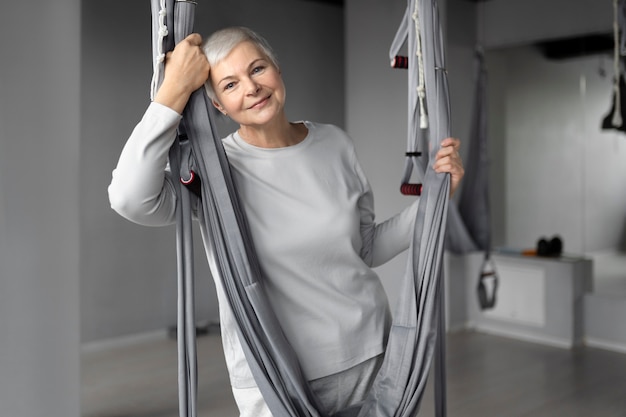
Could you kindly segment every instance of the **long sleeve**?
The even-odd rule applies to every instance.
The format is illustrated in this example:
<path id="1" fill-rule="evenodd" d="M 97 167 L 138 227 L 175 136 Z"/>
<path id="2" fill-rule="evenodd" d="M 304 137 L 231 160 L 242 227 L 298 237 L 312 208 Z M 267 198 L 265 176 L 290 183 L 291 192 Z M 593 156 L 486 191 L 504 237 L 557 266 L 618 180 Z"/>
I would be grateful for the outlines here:
<path id="1" fill-rule="evenodd" d="M 363 188 L 363 193 L 359 201 L 359 208 L 361 215 L 361 232 L 363 244 L 361 251 L 361 256 L 370 267 L 377 267 L 387 262 L 402 252 L 409 248 L 413 228 L 419 202 L 419 198 L 396 215 L 380 223 L 375 222 L 373 194 L 368 181 L 358 163 L 355 160 L 355 169 L 361 180 Z"/>
<path id="2" fill-rule="evenodd" d="M 158 226 L 170 224 L 175 221 L 175 214 L 176 196 L 167 170 L 169 149 L 175 138 L 176 130 L 181 118 L 179 114 L 165 106 L 153 102 L 149 106 L 140 122 L 136 126 L 123 149 L 117 165 L 112 174 L 112 180 L 108 188 L 109 200 L 112 208 L 122 216 L 131 221 L 140 224 L 150 226 Z"/>
<path id="3" fill-rule="evenodd" d="M 305 377 L 315 379 L 347 369 L 383 352 L 386 332 L 390 319 L 387 297 L 379 277 L 362 258 L 362 223 L 360 201 L 365 192 L 362 180 L 355 172 L 355 152 L 351 139 L 340 129 L 331 125 L 304 122 L 309 131 L 307 137 L 296 145 L 280 148 L 259 148 L 245 142 L 236 132 L 223 140 L 233 175 L 246 216 L 264 279 L 264 287 L 281 327 L 300 360 Z M 396 226 L 382 226 L 380 244 L 384 246 L 385 229 Z"/>

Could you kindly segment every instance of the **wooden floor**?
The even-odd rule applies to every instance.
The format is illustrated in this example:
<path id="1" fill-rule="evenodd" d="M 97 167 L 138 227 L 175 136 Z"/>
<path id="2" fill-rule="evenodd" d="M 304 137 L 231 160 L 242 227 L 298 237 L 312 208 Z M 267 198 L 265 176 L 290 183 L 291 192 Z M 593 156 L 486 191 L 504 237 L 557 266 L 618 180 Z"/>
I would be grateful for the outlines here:
<path id="1" fill-rule="evenodd" d="M 447 338 L 447 416 L 452 417 L 626 417 L 626 355 L 598 349 L 584 348 L 567 350 L 467 331 L 450 334 Z M 177 417 L 176 356 L 176 343 L 171 340 L 161 340 L 105 349 L 84 351 L 82 361 L 82 408 L 84 417 Z M 230 393 L 219 335 L 212 334 L 199 338 L 199 417 L 236 417 L 238 414 Z M 419 417 L 434 416 L 432 391 L 429 386 L 422 402 Z"/>

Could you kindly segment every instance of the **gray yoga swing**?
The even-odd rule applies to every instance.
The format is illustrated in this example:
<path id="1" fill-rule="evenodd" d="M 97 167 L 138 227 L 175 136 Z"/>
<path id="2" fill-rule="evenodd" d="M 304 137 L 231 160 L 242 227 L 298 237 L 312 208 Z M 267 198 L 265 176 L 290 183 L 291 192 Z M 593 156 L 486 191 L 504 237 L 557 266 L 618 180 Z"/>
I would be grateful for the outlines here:
<path id="1" fill-rule="evenodd" d="M 197 216 L 206 247 L 211 273 L 222 282 L 235 317 L 242 346 L 256 382 L 274 417 L 323 417 L 316 399 L 303 376 L 297 359 L 282 331 L 264 292 L 258 261 L 252 245 L 244 213 L 240 205 L 223 147 L 212 122 L 212 104 L 201 88 L 193 94 L 184 111 L 177 138 L 170 151 L 170 166 L 173 177 L 180 173 L 181 181 L 171 181 L 177 192 L 177 218 L 178 286 L 179 399 L 181 416 L 196 417 L 197 379 L 194 307 L 191 192 L 183 183 L 192 183 L 192 175 L 200 180 L 193 182 L 199 189 L 202 204 Z M 384 361 L 372 388 L 363 404 L 340 412 L 335 416 L 415 416 L 418 411 L 434 356 L 436 416 L 445 417 L 445 338 L 443 326 L 442 262 L 446 232 L 450 180 L 448 174 L 438 174 L 425 166 L 420 201 L 404 279 L 394 314 Z M 428 160 L 432 161 L 442 139 L 449 136 L 449 100 L 442 39 L 436 0 L 410 0 L 395 42 L 401 44 L 408 37 L 410 44 L 420 43 L 421 49 L 424 95 L 411 105 L 417 116 L 428 121 L 427 133 L 431 151 Z M 162 80 L 164 54 L 192 31 L 196 3 L 191 1 L 167 0 L 152 0 L 154 68 L 153 93 Z M 415 135 L 415 127 L 408 131 Z"/>

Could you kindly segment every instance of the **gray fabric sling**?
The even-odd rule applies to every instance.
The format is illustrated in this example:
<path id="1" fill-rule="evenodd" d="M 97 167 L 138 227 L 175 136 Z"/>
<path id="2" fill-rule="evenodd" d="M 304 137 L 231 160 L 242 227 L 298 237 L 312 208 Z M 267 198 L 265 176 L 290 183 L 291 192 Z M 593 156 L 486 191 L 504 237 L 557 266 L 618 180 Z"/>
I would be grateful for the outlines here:
<path id="1" fill-rule="evenodd" d="M 188 178 L 192 168 L 201 180 L 201 197 L 197 215 L 206 246 L 211 272 L 221 280 L 238 326 L 239 336 L 250 368 L 268 406 L 275 417 L 324 416 L 302 373 L 295 354 L 285 337 L 264 292 L 258 260 L 255 254 L 243 211 L 240 206 L 228 163 L 221 141 L 212 126 L 212 105 L 201 88 L 192 95 L 184 112 L 177 139 L 170 153 L 170 166 L 178 196 L 177 216 L 179 220 L 177 230 L 179 265 L 179 344 L 180 416 L 196 416 L 197 378 L 193 294 L 193 255 L 191 235 L 191 206 L 196 201 L 175 177 Z M 448 174 L 437 174 L 430 168 L 424 174 L 424 186 L 415 224 L 403 287 L 395 312 L 384 361 L 373 386 L 363 405 L 339 412 L 336 416 L 413 416 L 417 414 L 426 384 L 439 332 L 443 335 L 441 315 L 443 311 L 440 302 L 443 252 L 450 182 Z M 437 4 L 434 0 L 424 0 L 417 3 L 422 24 L 428 108 L 431 114 L 429 131 L 432 161 L 442 138 L 449 136 L 449 113 L 448 90 Z M 195 4 L 188 1 L 167 0 L 168 27 L 174 29 L 176 35 L 168 34 L 163 44 L 166 51 L 192 31 Z M 445 416 L 445 394 L 440 383 L 436 389 L 438 399 L 437 416 Z M 153 20 L 160 16 L 160 0 L 152 0 Z M 445 370 L 441 361 L 439 372 L 444 375 Z M 173 20 L 168 15 L 175 9 Z M 440 347 L 439 356 L 445 351 Z"/>
<path id="2" fill-rule="evenodd" d="M 475 101 L 473 109 L 472 126 L 468 143 L 469 152 L 466 158 L 466 168 L 458 205 L 450 204 L 448 208 L 448 222 L 446 238 L 446 250 L 456 254 L 464 254 L 477 251 L 485 251 L 485 258 L 478 277 L 478 291 L 481 308 L 492 308 L 495 304 L 495 288 L 497 288 L 497 274 L 493 263 L 490 258 L 491 246 L 491 233 L 488 186 L 488 166 L 486 108 L 486 83 L 487 78 L 482 51 L 478 46 L 476 54 L 476 70 Z M 413 8 L 411 4 L 406 11 L 389 51 L 389 58 L 395 63 L 394 58 L 401 56 L 401 48 L 406 45 L 408 53 L 408 66 L 404 60 L 400 68 L 409 68 L 408 83 L 408 112 L 407 151 L 401 184 L 409 183 L 409 179 L 413 171 L 417 171 L 417 177 L 423 177 L 424 168 L 427 164 L 429 154 L 423 153 L 418 156 L 421 150 L 427 148 L 427 134 L 428 124 L 423 122 L 422 117 L 425 110 L 421 104 L 419 94 L 422 88 L 420 81 L 420 40 L 416 32 L 419 21 L 412 13 Z M 486 291 L 485 281 L 491 281 L 494 285 L 491 297 Z"/>
<path id="3" fill-rule="evenodd" d="M 478 48 L 475 55 L 475 72 L 476 76 L 475 99 L 473 110 L 472 124 L 469 139 L 470 143 L 465 170 L 464 184 L 460 194 L 458 205 L 461 218 L 478 249 L 487 252 L 491 251 L 491 235 L 488 180 L 489 165 L 487 147 L 486 85 L 487 81 L 487 73 L 485 68 L 483 52 Z"/>

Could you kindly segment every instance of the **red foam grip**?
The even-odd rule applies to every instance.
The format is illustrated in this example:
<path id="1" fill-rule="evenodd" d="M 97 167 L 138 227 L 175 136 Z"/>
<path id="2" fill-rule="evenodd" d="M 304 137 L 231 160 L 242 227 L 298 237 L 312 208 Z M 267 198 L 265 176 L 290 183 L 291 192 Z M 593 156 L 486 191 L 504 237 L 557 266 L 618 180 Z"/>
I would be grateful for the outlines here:
<path id="1" fill-rule="evenodd" d="M 409 66 L 409 58 L 405 56 L 396 55 L 392 60 L 391 63 L 391 67 L 394 68 L 403 69 L 407 69 Z"/>
<path id="2" fill-rule="evenodd" d="M 202 188 L 201 180 L 193 170 L 190 170 L 190 175 L 188 179 L 181 177 L 180 180 L 183 185 L 193 193 L 199 197 L 201 197 L 202 192 L 201 188 Z"/>
<path id="3" fill-rule="evenodd" d="M 403 195 L 414 195 L 418 196 L 421 195 L 422 191 L 422 184 L 405 183 L 401 185 L 400 190 Z"/>
<path id="4" fill-rule="evenodd" d="M 189 179 L 184 179 L 182 176 L 180 179 L 181 183 L 185 185 L 189 185 L 195 181 L 196 175 L 194 171 L 192 170 L 190 170 L 190 175 Z"/>

